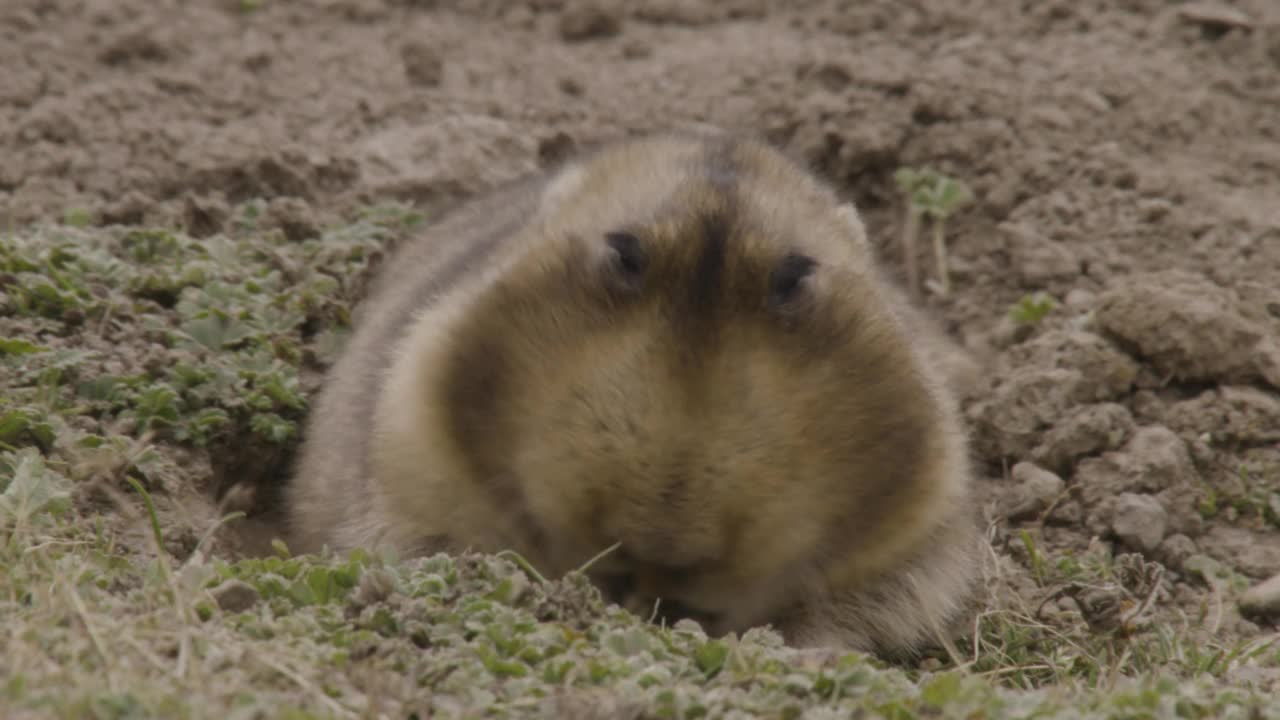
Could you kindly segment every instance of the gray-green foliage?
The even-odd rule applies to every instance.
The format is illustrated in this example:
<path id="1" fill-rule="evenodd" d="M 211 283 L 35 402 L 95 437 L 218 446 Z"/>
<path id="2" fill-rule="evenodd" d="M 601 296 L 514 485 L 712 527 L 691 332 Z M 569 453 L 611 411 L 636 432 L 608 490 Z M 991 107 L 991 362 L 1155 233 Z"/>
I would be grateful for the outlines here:
<path id="1" fill-rule="evenodd" d="M 341 333 L 349 319 L 340 281 L 360 271 L 392 232 L 404 229 L 416 216 L 392 208 L 304 243 L 290 243 L 280 233 L 254 231 L 252 213 L 238 232 L 200 240 L 167 230 L 131 228 L 94 229 L 65 226 L 0 238 L 0 271 L 13 276 L 5 291 L 5 313 L 27 321 L 27 328 L 62 340 L 52 349 L 29 337 L 0 337 L 0 363 L 18 379 L 9 386 L 11 406 L 0 413 L 0 441 L 17 433 L 40 433 L 39 410 L 30 405 L 42 389 L 58 396 L 54 402 L 83 405 L 85 413 L 126 420 L 134 433 L 153 432 L 164 438 L 201 445 L 231 426 L 242 427 L 276 444 L 294 439 L 307 402 L 299 386 L 298 368 L 303 360 L 304 332 Z M 145 363 L 112 361 L 115 353 L 149 353 Z M 78 335 L 91 335 L 99 342 L 76 344 Z"/>
<path id="2" fill-rule="evenodd" d="M 1080 620 L 1046 622 L 995 577 L 989 583 L 999 601 L 978 619 L 978 640 L 961 645 L 963 667 L 933 663 L 932 670 L 889 666 L 860 654 L 796 651 L 765 629 L 713 639 L 691 624 L 660 628 L 604 603 L 580 574 L 547 581 L 518 556 L 448 555 L 409 559 L 363 550 L 344 556 L 293 556 L 280 544 L 274 556 L 234 561 L 209 555 L 204 542 L 230 518 L 198 519 L 196 547 L 174 554 L 160 505 L 172 512 L 173 490 L 192 482 L 174 452 L 246 433 L 270 443 L 291 443 L 307 405 L 298 370 L 310 353 L 327 355 L 340 344 L 354 292 L 344 286 L 417 219 L 398 208 L 373 212 L 312 242 L 294 243 L 258 227 L 259 214 L 250 204 L 224 236 L 200 240 L 160 229 L 92 228 L 82 221 L 0 237 L 0 513 L 0 718 L 243 718 L 476 717 L 843 717 L 1280 718 L 1280 701 L 1229 680 L 1243 666 L 1280 667 L 1280 649 L 1260 643 L 1219 645 L 1188 633 L 1195 622 L 1137 630 L 1133 638 L 1093 630 Z M 1149 597 L 1147 577 L 1105 552 L 1052 557 L 1028 533 L 1018 547 L 1040 593 L 1080 587 L 1124 599 Z"/>

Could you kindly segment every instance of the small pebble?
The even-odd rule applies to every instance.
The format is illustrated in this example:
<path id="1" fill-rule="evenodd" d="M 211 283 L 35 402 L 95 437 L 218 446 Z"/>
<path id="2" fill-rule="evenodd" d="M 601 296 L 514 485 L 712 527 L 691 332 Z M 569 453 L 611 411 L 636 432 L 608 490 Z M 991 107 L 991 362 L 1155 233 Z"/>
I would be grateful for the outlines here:
<path id="1" fill-rule="evenodd" d="M 1151 553 L 1159 546 L 1165 535 L 1168 520 L 1166 511 L 1157 499 L 1149 495 L 1133 493 L 1122 493 L 1117 499 L 1112 522 L 1112 530 L 1125 544 L 1146 553 Z"/>
<path id="2" fill-rule="evenodd" d="M 1005 515 L 1013 520 L 1042 512 L 1064 491 L 1065 483 L 1061 477 L 1030 462 L 1023 461 L 1016 464 L 1011 471 L 1011 476 L 1017 485 L 1010 492 L 1006 501 Z"/>
<path id="3" fill-rule="evenodd" d="M 1272 617 L 1280 617 L 1280 573 L 1259 583 L 1243 593 L 1239 600 L 1239 606 L 1243 614 L 1255 616 Z"/>

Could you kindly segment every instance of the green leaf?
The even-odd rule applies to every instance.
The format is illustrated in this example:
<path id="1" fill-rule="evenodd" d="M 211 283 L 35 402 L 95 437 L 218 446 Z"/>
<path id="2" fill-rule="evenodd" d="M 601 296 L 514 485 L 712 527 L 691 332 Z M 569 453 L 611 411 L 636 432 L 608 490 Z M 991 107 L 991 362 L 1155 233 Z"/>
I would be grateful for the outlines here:
<path id="1" fill-rule="evenodd" d="M 260 413 L 253 416 L 250 421 L 250 428 L 257 434 L 276 444 L 282 444 L 288 441 L 296 431 L 296 424 L 287 420 L 273 413 Z"/>
<path id="2" fill-rule="evenodd" d="M 132 258 L 140 262 L 151 262 L 159 259 L 168 258 L 178 253 L 180 245 L 176 237 L 170 233 L 162 230 L 148 229 L 135 229 L 126 234 L 121 242 L 124 248 L 130 252 Z"/>
<path id="3" fill-rule="evenodd" d="M 921 697 L 924 703 L 932 707 L 941 709 L 958 698 L 961 689 L 962 679 L 958 673 L 948 672 L 936 676 L 923 686 L 921 690 Z"/>
<path id="4" fill-rule="evenodd" d="M 1055 306 L 1053 298 L 1044 293 L 1036 293 L 1023 296 L 1013 307 L 1010 311 L 1010 315 L 1017 324 L 1024 325 L 1034 325 L 1040 322 Z"/>
<path id="5" fill-rule="evenodd" d="M 91 214 L 87 209 L 81 208 L 67 208 L 63 214 L 63 223 L 69 226 L 77 228 L 83 228 L 87 227 L 91 224 L 93 219 Z"/>
<path id="6" fill-rule="evenodd" d="M 198 446 L 204 446 L 209 442 L 217 431 L 231 423 L 230 415 L 224 410 L 220 408 L 204 408 L 184 421 L 181 427 L 175 434 L 176 439 L 180 441 L 189 441 Z"/>
<path id="7" fill-rule="evenodd" d="M 248 325 L 232 318 L 222 311 L 212 310 L 202 316 L 189 320 L 182 325 L 182 331 L 198 343 L 212 350 L 220 350 L 229 345 L 237 343 L 252 336 L 254 332 Z"/>
<path id="8" fill-rule="evenodd" d="M 44 415 L 32 408 L 15 408 L 0 414 L 0 443 L 13 445 L 20 443 L 24 436 L 28 438 L 41 448 L 47 449 L 51 447 L 55 438 L 55 432 L 52 424 L 46 419 Z"/>
<path id="9" fill-rule="evenodd" d="M 17 356 L 46 351 L 47 348 L 36 345 L 26 340 L 15 338 L 0 338 L 0 355 L 10 355 Z"/>
<path id="10" fill-rule="evenodd" d="M 115 399 L 119 395 L 117 391 L 123 384 L 117 376 L 105 375 L 81 382 L 76 387 L 76 394 L 89 400 L 100 401 L 107 401 Z"/>
<path id="11" fill-rule="evenodd" d="M 179 407 L 180 401 L 177 392 L 166 384 L 158 384 L 147 388 L 140 392 L 134 403 L 133 416 L 139 433 L 155 425 L 173 426 L 179 421 L 180 415 Z"/>
<path id="12" fill-rule="evenodd" d="M 722 669 L 728 656 L 728 646 L 719 640 L 710 640 L 695 651 L 695 663 L 702 672 L 709 677 L 714 675 Z"/>
<path id="13" fill-rule="evenodd" d="M 0 498 L 0 518 L 6 517 L 19 524 L 27 522 L 41 514 L 60 514 L 70 508 L 71 502 L 69 493 L 54 485 L 58 476 L 46 469 L 43 456 L 33 448 L 25 448 L 17 453 L 17 460 L 12 477 Z"/>

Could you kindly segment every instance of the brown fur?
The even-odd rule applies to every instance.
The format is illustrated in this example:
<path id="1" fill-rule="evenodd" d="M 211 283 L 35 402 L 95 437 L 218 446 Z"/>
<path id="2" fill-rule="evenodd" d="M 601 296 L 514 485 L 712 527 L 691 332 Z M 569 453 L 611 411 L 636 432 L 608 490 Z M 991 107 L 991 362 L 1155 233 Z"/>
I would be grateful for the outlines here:
<path id="1" fill-rule="evenodd" d="M 290 498 L 295 544 L 303 550 L 389 544 L 408 552 L 515 549 L 548 574 L 570 571 L 617 541 L 622 546 L 592 567 L 591 575 L 619 601 L 646 612 L 655 599 L 719 633 L 771 622 L 794 644 L 910 652 L 953 621 L 971 596 L 978 545 L 965 444 L 943 366 L 959 355 L 878 272 L 857 214 L 796 164 L 759 142 L 711 133 L 643 138 L 609 145 L 545 177 L 526 180 L 461 209 L 397 254 L 357 318 L 357 330 L 319 399 Z"/>

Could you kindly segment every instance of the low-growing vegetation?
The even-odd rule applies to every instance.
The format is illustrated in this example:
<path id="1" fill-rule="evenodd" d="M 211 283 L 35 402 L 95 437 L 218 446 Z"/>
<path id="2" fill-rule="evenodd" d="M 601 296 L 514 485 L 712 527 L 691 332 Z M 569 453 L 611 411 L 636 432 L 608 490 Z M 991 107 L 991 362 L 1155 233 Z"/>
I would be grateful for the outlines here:
<path id="1" fill-rule="evenodd" d="M 1223 642 L 1213 633 L 1220 608 L 1208 602 L 1195 617 L 1167 609 L 1163 567 L 1097 543 L 1085 555 L 1053 554 L 1041 546 L 1038 531 L 992 530 L 988 608 L 975 622 L 975 639 L 913 665 L 891 665 L 863 655 L 794 650 L 765 628 L 736 637 L 708 638 L 693 624 L 659 627 L 604 603 L 582 575 L 545 579 L 518 557 L 475 555 L 402 558 L 358 552 L 342 557 L 293 556 L 279 541 L 266 557 L 238 557 L 228 552 L 244 513 L 223 513 L 213 504 L 215 456 L 249 452 L 258 442 L 292 451 L 316 372 L 340 345 L 354 298 L 386 249 L 420 220 L 401 207 L 383 208 L 299 243 L 263 223 L 250 203 L 228 232 L 201 240 L 170 230 L 66 224 L 17 232 L 0 238 L 0 383 L 0 615 L 5 651 L 0 658 L 0 709 L 4 717 L 102 718 L 602 717 L 990 717 L 1280 717 L 1280 700 L 1248 683 L 1252 671 L 1280 668 L 1280 647 L 1267 638 Z M 1203 582 L 1226 593 L 1245 584 L 1228 569 L 1205 564 Z M 1269 506 L 1249 496 L 1242 511 L 1266 515 Z"/>

